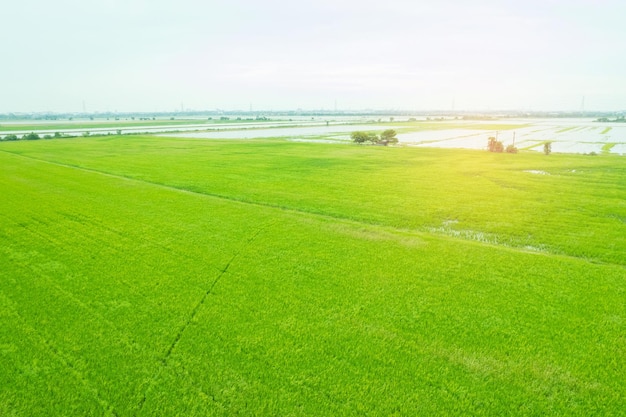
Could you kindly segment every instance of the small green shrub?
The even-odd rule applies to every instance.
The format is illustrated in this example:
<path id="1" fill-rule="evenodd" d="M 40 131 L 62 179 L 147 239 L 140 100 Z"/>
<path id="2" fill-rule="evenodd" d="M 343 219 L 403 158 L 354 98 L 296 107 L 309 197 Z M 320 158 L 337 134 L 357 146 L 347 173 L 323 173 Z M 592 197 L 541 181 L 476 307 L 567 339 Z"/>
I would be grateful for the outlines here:
<path id="1" fill-rule="evenodd" d="M 3 140 L 8 141 L 14 141 L 18 140 L 18 137 L 14 134 L 8 134 L 10 135 L 6 135 Z"/>
<path id="2" fill-rule="evenodd" d="M 551 149 L 551 142 L 546 142 L 543 147 L 543 151 L 545 155 L 549 155 L 550 154 L 552 150 Z"/>

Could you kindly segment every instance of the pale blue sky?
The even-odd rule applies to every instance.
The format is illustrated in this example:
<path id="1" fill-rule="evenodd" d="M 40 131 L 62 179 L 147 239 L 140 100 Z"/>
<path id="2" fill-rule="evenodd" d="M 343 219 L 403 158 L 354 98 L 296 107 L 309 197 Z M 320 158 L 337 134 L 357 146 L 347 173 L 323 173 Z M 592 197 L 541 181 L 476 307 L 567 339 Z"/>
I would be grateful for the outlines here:
<path id="1" fill-rule="evenodd" d="M 626 110 L 626 2 L 620 0 L 440 1 L 435 2 L 392 0 L 383 1 L 353 0 L 280 1 L 122 0 L 97 1 L 81 0 L 19 0 L 3 6 L 0 30 L 0 112 L 53 111 L 81 111 L 84 100 L 87 111 L 170 111 L 184 106 L 195 109 L 296 109 L 333 109 L 336 101 L 339 109 L 448 109 L 471 110 L 494 109 L 579 110 L 584 95 L 586 110 Z"/>

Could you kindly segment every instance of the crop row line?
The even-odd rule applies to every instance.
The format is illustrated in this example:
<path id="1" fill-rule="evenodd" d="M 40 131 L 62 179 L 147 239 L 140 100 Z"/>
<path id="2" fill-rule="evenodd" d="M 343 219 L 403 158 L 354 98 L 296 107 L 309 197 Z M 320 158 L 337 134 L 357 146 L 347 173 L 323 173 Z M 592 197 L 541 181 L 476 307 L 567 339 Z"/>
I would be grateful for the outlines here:
<path id="1" fill-rule="evenodd" d="M 178 345 L 184 333 L 194 320 L 200 310 L 205 303 L 208 297 L 222 278 L 228 271 L 233 262 L 246 250 L 259 235 L 260 233 L 273 225 L 276 222 L 270 222 L 256 230 L 233 255 L 208 288 L 199 301 L 194 307 L 187 321 L 181 327 L 161 360 L 161 365 L 159 369 L 152 379 L 145 391 L 139 403 L 138 408 L 140 412 L 146 400 L 148 391 L 152 386 L 163 368 L 167 367 L 169 359 L 175 349 Z"/>

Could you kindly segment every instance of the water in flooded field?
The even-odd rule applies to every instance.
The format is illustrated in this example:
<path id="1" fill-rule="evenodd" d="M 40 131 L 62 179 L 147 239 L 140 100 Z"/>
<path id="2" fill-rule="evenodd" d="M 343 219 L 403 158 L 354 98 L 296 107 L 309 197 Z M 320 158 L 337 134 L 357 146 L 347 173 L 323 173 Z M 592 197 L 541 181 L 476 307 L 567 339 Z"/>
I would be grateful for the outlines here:
<path id="1" fill-rule="evenodd" d="M 618 154 L 626 154 L 626 126 L 617 124 L 602 124 L 586 121 L 579 121 L 580 125 L 576 125 L 575 121 L 567 120 L 562 124 L 555 120 L 551 126 L 543 122 L 516 129 L 505 130 L 497 132 L 497 137 L 505 146 L 514 145 L 520 149 L 528 149 L 543 152 L 543 146 L 545 142 L 551 142 L 552 151 L 559 153 L 601 153 L 606 147 L 610 148 L 608 152 Z M 496 132 L 492 130 L 472 130 L 450 129 L 443 130 L 420 132 L 414 132 L 398 135 L 401 142 L 409 145 L 446 148 L 486 149 L 489 136 L 496 136 Z"/>
<path id="2" fill-rule="evenodd" d="M 382 131 L 390 128 L 389 126 L 371 125 L 322 125 L 318 126 L 296 127 L 274 128 L 241 130 L 219 131 L 211 131 L 183 133 L 167 135 L 170 137 L 193 138 L 204 139 L 240 139 L 279 138 L 288 138 L 292 139 L 299 138 L 304 138 L 312 136 L 332 135 L 362 130 L 365 131 Z"/>
<path id="3" fill-rule="evenodd" d="M 486 149 L 489 136 L 496 136 L 505 146 L 514 144 L 517 148 L 543 152 L 543 143 L 552 142 L 552 152 L 563 153 L 602 153 L 605 146 L 610 145 L 609 153 L 626 154 L 626 126 L 600 124 L 587 121 L 579 121 L 580 125 L 576 125 L 575 121 L 567 120 L 563 123 L 557 120 L 549 124 L 544 121 L 533 122 L 529 121 L 530 126 L 520 124 L 520 128 L 497 131 L 481 129 L 460 129 L 452 126 L 448 129 L 426 130 L 398 133 L 399 143 L 410 146 L 471 149 Z M 391 126 L 363 124 L 365 125 L 337 125 L 218 131 L 180 133 L 167 136 L 204 139 L 238 139 L 281 138 L 301 142 L 343 143 L 350 140 L 350 132 L 360 130 L 381 132 Z M 392 128 L 400 130 L 402 126 L 396 126 Z"/>
<path id="4" fill-rule="evenodd" d="M 282 120 L 246 123 L 228 123 L 139 126 L 64 129 L 63 133 L 78 136 L 86 132 L 101 135 L 122 133 L 127 134 L 153 133 L 171 137 L 203 139 L 249 139 L 278 138 L 299 142 L 350 143 L 350 133 L 356 131 L 372 131 L 378 133 L 390 128 L 397 129 L 400 144 L 423 147 L 474 149 L 487 149 L 488 138 L 494 136 L 506 146 L 514 145 L 519 149 L 525 149 L 542 152 L 544 143 L 551 142 L 552 151 L 559 153 L 579 153 L 583 154 L 608 152 L 621 155 L 626 153 L 626 123 L 599 123 L 589 119 L 504 119 L 491 122 L 450 120 L 438 122 L 434 125 L 427 123 L 421 123 L 401 125 L 386 125 L 378 123 L 367 123 L 361 116 L 326 122 L 319 120 Z M 485 129 L 491 123 L 511 126 L 520 126 L 497 131 Z M 36 130 L 40 135 L 53 134 L 53 130 Z M 21 131 L 11 132 L 5 131 L 3 135 L 17 132 L 19 137 L 26 132 Z"/>

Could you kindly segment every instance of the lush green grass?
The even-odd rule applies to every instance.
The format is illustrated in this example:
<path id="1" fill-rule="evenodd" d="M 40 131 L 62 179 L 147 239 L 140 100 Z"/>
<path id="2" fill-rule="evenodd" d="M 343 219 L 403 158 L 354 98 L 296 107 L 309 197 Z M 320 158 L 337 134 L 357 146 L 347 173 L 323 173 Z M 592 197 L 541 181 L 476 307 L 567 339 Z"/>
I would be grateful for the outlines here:
<path id="1" fill-rule="evenodd" d="M 142 136 L 1 143 L 0 153 L 0 415 L 446 415 L 618 415 L 626 406 L 626 302 L 626 168 L 623 158 L 612 156 L 493 154 L 487 152 L 310 144 L 275 141 L 213 141 L 169 139 Z"/>
<path id="2" fill-rule="evenodd" d="M 37 158 L 216 196 L 405 229 L 472 236 L 480 240 L 519 247 L 529 246 L 548 251 L 607 262 L 626 263 L 626 254 L 618 249 L 626 246 L 625 220 L 626 170 L 623 158 L 609 155 L 598 158 L 576 155 L 546 155 L 535 153 L 516 155 L 457 150 L 362 147 L 266 141 L 227 142 L 183 139 L 168 140 L 146 136 L 66 140 L 46 142 L 33 146 L 27 143 L 6 143 L 5 150 Z M 584 238 L 579 237 L 585 223 Z"/>

